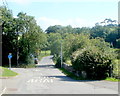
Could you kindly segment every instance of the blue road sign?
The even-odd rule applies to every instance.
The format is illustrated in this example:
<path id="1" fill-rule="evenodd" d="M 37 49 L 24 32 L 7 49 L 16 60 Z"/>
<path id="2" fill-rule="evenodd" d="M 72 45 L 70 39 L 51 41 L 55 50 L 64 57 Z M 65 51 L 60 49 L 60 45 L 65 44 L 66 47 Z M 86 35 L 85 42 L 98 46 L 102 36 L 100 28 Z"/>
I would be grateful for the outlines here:
<path id="1" fill-rule="evenodd" d="M 9 53 L 8 58 L 11 59 L 12 57 L 11 53 L 10 55 Z"/>

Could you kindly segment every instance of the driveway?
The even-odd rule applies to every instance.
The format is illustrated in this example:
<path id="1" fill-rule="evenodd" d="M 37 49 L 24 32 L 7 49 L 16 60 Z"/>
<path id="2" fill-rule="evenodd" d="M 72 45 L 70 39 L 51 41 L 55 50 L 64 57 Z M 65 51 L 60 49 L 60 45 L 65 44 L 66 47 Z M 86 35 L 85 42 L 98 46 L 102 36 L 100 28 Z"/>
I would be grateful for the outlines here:
<path id="1" fill-rule="evenodd" d="M 20 74 L 16 77 L 5 79 L 1 79 L 4 86 L 6 86 L 6 89 L 4 94 L 118 94 L 118 82 L 100 81 L 90 81 L 74 80 L 64 75 L 61 71 L 54 67 L 54 64 L 52 60 L 52 56 L 46 56 L 48 57 L 44 57 L 39 63 L 36 68 L 12 68 L 12 70 Z"/>

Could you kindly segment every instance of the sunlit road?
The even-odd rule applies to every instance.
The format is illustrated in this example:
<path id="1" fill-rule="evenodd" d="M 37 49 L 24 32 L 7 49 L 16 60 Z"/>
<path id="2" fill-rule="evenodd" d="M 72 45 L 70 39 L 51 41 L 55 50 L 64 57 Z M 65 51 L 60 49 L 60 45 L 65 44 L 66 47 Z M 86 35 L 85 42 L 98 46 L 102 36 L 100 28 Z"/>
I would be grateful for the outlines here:
<path id="1" fill-rule="evenodd" d="M 3 84 L 6 88 L 4 95 L 5 94 L 118 94 L 118 82 L 99 81 L 80 81 L 74 80 L 64 75 L 61 71 L 56 68 L 54 68 L 54 64 L 51 58 L 53 57 L 51 56 L 46 56 L 48 57 L 44 57 L 39 63 L 36 68 L 13 68 L 12 70 L 20 74 L 16 77 L 6 79 L 2 79 L 3 83 Z"/>

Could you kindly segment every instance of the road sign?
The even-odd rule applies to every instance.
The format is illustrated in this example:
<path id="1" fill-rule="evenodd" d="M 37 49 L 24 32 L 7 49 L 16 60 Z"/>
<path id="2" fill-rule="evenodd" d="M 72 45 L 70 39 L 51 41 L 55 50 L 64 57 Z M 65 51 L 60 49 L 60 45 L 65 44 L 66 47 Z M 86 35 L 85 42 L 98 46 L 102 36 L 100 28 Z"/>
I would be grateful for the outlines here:
<path id="1" fill-rule="evenodd" d="M 11 63 L 12 53 L 9 53 L 8 57 L 9 61 L 9 68 L 11 71 Z"/>
<path id="2" fill-rule="evenodd" d="M 9 52 L 8 58 L 11 59 L 12 58 L 12 54 L 10 53 Z"/>

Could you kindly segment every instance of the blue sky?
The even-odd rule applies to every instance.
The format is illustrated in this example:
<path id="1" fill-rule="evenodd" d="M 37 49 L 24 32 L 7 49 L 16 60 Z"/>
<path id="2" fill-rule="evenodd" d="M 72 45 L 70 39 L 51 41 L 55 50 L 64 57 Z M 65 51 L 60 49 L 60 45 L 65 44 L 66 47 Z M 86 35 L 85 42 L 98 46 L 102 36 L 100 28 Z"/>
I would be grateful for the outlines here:
<path id="1" fill-rule="evenodd" d="M 100 22 L 104 20 L 106 18 L 110 18 L 114 20 L 117 20 L 118 18 L 118 0 L 6 0 L 8 4 L 8 6 L 12 11 L 15 17 L 16 17 L 17 14 L 22 11 L 23 12 L 27 13 L 29 15 L 34 16 L 38 24 L 38 26 L 39 24 L 44 31 L 47 27 L 54 25 L 61 25 L 65 26 L 70 25 L 73 27 L 93 27 L 96 22 Z M 0 0 L 1 4 L 3 3 Z"/>

